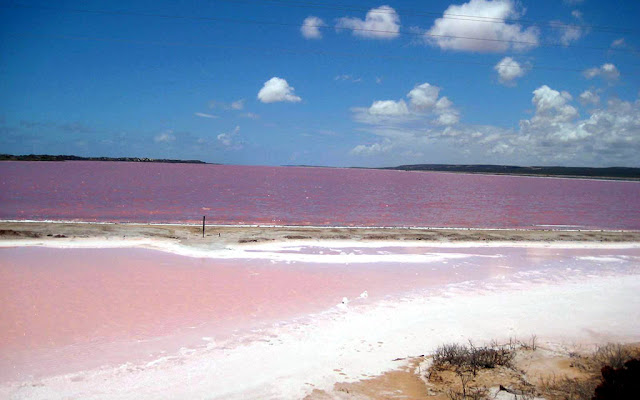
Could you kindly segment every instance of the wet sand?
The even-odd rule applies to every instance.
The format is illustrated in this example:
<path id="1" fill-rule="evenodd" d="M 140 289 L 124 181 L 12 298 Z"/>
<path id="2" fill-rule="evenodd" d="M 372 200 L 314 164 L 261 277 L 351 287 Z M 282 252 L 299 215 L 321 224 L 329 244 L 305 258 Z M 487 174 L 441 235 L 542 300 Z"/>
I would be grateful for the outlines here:
<path id="1" fill-rule="evenodd" d="M 445 243 L 476 242 L 565 242 L 598 243 L 640 243 L 640 231 L 521 230 L 412 228 L 370 228 L 243 226 L 206 226 L 204 239 L 202 235 L 202 226 L 190 225 L 159 225 L 137 224 L 26 222 L 0 222 L 0 241 L 27 241 L 31 242 L 71 240 L 80 241 L 93 239 L 104 240 L 128 240 L 132 241 L 150 239 L 179 244 L 203 250 L 223 249 L 227 246 L 247 244 L 299 241 L 332 241 L 418 243 L 426 242 Z"/>

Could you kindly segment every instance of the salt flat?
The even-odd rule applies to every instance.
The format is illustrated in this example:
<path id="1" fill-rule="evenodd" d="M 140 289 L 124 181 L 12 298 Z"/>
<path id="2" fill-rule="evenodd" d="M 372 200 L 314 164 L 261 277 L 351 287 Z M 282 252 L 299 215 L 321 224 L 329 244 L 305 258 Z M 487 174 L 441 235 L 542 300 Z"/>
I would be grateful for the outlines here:
<path id="1" fill-rule="evenodd" d="M 95 249 L 102 243 L 94 240 L 84 249 L 73 249 L 75 242 L 69 239 L 63 249 L 27 246 L 5 241 L 1 254 L 3 297 L 2 325 L 4 361 L 2 365 L 3 384 L 0 393 L 4 398 L 301 398 L 315 388 L 328 390 L 335 382 L 361 379 L 397 367 L 394 359 L 428 353 L 444 342 L 473 340 L 478 342 L 536 335 L 548 345 L 589 344 L 611 341 L 639 341 L 640 325 L 640 250 L 635 244 L 545 243 L 506 246 L 462 243 L 451 246 L 371 243 L 299 241 L 275 244 L 246 244 L 219 250 L 229 255 L 203 257 L 201 248 L 188 256 L 176 254 L 170 246 L 164 251 L 130 248 Z M 17 322 L 34 327 L 20 339 Z M 36 315 L 25 310 L 35 302 L 40 311 Z M 62 245 L 52 239 L 41 245 Z M 19 297 L 32 291 L 39 295 Z"/>

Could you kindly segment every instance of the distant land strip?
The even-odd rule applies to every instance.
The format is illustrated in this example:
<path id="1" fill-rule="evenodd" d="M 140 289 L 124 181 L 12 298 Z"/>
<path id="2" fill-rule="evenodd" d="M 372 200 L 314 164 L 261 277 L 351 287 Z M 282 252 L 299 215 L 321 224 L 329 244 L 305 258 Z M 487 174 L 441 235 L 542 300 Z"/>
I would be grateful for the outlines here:
<path id="1" fill-rule="evenodd" d="M 460 165 L 438 164 L 417 164 L 415 165 L 404 165 L 393 167 L 380 168 L 383 169 L 413 171 L 428 171 L 447 172 L 512 175 L 529 176 L 563 177 L 572 178 L 617 179 L 626 180 L 640 180 L 640 168 L 624 167 L 573 167 L 551 166 L 519 166 L 497 165 Z"/>
<path id="2" fill-rule="evenodd" d="M 83 157 L 72 155 L 37 155 L 33 154 L 27 155 L 18 155 L 0 154 L 0 161 L 108 161 L 131 162 L 142 162 L 165 163 L 178 163 L 201 164 L 213 164 L 198 160 L 159 159 L 134 157 Z"/>
<path id="3" fill-rule="evenodd" d="M 414 164 L 391 167 L 350 167 L 360 169 L 394 170 L 413 171 L 424 171 L 507 175 L 576 178 L 628 180 L 640 181 L 640 168 L 628 167 L 574 167 L 552 166 L 520 166 L 472 164 L 468 165 L 458 164 Z M 0 161 L 109 161 L 132 162 L 177 163 L 222 165 L 218 163 L 210 163 L 199 160 L 160 159 L 136 157 L 84 157 L 72 155 L 49 155 L 45 154 L 39 155 L 34 154 L 20 155 L 0 154 Z M 335 168 L 327 166 L 299 165 L 283 165 L 287 167 Z"/>

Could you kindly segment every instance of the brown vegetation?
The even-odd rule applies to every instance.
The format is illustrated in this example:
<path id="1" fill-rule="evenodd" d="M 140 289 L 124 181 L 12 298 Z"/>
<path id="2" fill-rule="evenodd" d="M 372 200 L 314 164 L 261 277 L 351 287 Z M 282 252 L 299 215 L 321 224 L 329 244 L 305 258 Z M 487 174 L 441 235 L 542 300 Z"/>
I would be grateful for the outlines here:
<path id="1" fill-rule="evenodd" d="M 530 361 L 537 350 L 536 336 L 527 342 L 511 341 L 504 345 L 498 345 L 494 342 L 490 346 L 476 347 L 472 345 L 448 344 L 439 347 L 433 356 L 432 363 L 425 376 L 428 383 L 436 393 L 445 394 L 449 400 L 488 399 L 492 390 L 494 394 L 503 390 L 514 398 L 529 399 L 540 397 L 551 400 L 627 399 L 630 393 L 638 394 L 637 388 L 640 383 L 640 352 L 637 346 L 617 344 L 609 344 L 598 346 L 594 352 L 588 355 L 570 354 L 568 367 L 577 371 L 565 373 L 561 370 L 554 370 L 536 379 L 530 364 L 520 362 L 528 354 Z"/>

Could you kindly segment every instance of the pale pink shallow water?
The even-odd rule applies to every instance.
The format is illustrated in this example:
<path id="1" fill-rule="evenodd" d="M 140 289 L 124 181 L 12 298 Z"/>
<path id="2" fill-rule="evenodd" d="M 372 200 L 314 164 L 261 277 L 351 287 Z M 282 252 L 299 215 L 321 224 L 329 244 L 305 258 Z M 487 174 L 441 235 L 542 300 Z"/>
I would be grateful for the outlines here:
<path id="1" fill-rule="evenodd" d="M 0 219 L 109 221 L 114 222 L 198 222 L 205 214 L 209 222 L 225 224 L 262 224 L 352 226 L 414 226 L 431 227 L 548 228 L 640 229 L 640 182 L 541 178 L 379 170 L 277 167 L 224 166 L 179 164 L 102 162 L 1 162 L 0 167 Z"/>
<path id="2" fill-rule="evenodd" d="M 10 248 L 0 250 L 0 381 L 20 380 L 156 358 L 163 352 L 172 353 L 183 347 L 202 345 L 202 336 L 215 337 L 216 341 L 244 334 L 258 328 L 333 308 L 345 297 L 359 304 L 437 288 L 464 281 L 481 281 L 498 277 L 505 278 L 529 271 L 543 271 L 548 280 L 563 274 L 618 273 L 639 268 L 640 250 L 575 250 L 523 248 L 497 249 L 344 249 L 347 253 L 351 251 L 405 254 L 424 254 L 457 255 L 458 258 L 445 258 L 423 263 L 402 263 L 394 262 L 339 264 L 189 258 L 145 249 L 78 249 Z M 615 257 L 614 261 L 601 266 L 597 257 Z M 313 247 L 295 250 L 308 254 L 317 252 Z M 357 297 L 365 290 L 371 295 L 365 299 Z M 578 256 L 594 256 L 593 260 L 578 260 Z"/>

